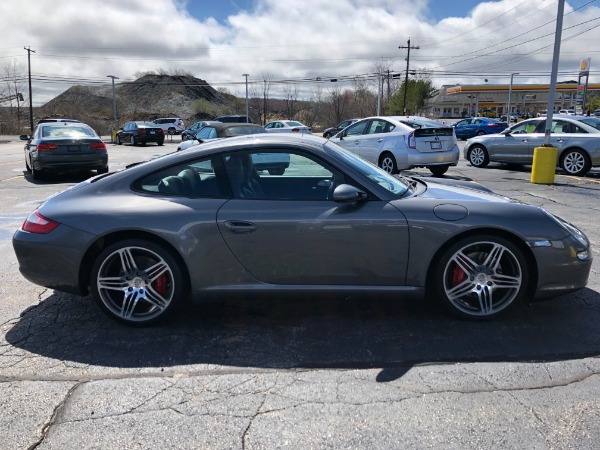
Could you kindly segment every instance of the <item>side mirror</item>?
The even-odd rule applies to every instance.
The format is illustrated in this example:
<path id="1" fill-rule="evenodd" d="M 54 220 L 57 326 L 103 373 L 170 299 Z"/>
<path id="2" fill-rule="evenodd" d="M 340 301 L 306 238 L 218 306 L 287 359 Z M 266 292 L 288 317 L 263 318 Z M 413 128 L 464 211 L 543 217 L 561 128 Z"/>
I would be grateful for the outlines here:
<path id="1" fill-rule="evenodd" d="M 336 187 L 333 193 L 333 201 L 340 203 L 349 203 L 367 199 L 367 194 L 359 189 L 353 186 L 346 184 L 341 184 Z"/>
<path id="2" fill-rule="evenodd" d="M 29 140 L 30 137 L 27 135 L 20 135 L 20 140 Z"/>

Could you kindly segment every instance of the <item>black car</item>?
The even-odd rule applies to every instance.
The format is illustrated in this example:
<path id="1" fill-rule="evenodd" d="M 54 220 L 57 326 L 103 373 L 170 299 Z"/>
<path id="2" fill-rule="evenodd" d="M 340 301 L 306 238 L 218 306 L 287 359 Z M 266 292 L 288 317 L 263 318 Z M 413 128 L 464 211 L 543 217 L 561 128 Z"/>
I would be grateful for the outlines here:
<path id="1" fill-rule="evenodd" d="M 25 152 L 25 167 L 35 180 L 41 179 L 45 172 L 61 172 L 75 170 L 95 170 L 99 173 L 108 173 L 108 157 L 106 145 L 92 128 L 84 123 L 76 122 L 45 122 L 37 126 L 32 136 L 21 135 L 19 139 L 27 141 L 24 148 Z"/>
<path id="2" fill-rule="evenodd" d="M 323 133 L 323 137 L 327 138 L 327 139 L 333 136 L 348 126 L 358 121 L 358 119 L 350 119 L 340 122 L 337 126 L 325 129 Z"/>
<path id="3" fill-rule="evenodd" d="M 249 116 L 243 115 L 224 115 L 226 116 L 221 116 L 214 119 L 214 121 L 216 121 L 226 123 L 253 123 Z"/>
<path id="4" fill-rule="evenodd" d="M 181 137 L 182 142 L 186 140 L 194 139 L 196 134 L 206 125 L 211 125 L 221 123 L 220 121 L 199 121 L 194 123 L 188 128 L 182 132 Z"/>
<path id="5" fill-rule="evenodd" d="M 223 123 L 215 121 L 201 128 L 195 135 L 190 138 L 188 138 L 178 146 L 177 151 L 180 151 L 202 143 L 212 141 L 217 139 L 226 138 L 243 135 L 266 133 L 267 131 L 262 127 L 258 125 L 247 123 Z"/>
<path id="6" fill-rule="evenodd" d="M 156 142 L 159 146 L 163 145 L 165 137 L 163 129 L 154 123 L 141 121 L 134 121 L 132 122 L 127 122 L 123 127 L 118 130 L 116 137 L 116 141 L 117 145 L 121 145 L 124 143 L 128 143 L 133 146 L 139 144 L 144 146 L 149 142 Z"/>

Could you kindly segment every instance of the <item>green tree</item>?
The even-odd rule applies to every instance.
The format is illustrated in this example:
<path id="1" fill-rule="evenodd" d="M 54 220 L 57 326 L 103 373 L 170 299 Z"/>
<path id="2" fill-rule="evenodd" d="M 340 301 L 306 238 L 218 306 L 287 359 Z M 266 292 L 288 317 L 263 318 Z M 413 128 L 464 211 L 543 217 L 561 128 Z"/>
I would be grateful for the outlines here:
<path id="1" fill-rule="evenodd" d="M 439 90 L 435 87 L 428 75 L 416 79 L 409 79 L 407 84 L 403 81 L 398 91 L 394 94 L 385 108 L 386 113 L 393 115 L 404 115 L 404 108 L 405 88 L 406 90 L 406 115 L 422 113 L 425 105 L 425 101 L 437 95 Z"/>

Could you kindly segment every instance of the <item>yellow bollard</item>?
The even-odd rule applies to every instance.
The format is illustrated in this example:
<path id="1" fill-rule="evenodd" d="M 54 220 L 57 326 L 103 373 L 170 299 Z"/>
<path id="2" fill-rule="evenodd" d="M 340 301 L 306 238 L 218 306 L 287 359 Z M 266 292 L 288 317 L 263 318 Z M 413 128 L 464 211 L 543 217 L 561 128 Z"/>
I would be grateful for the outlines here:
<path id="1" fill-rule="evenodd" d="M 111 141 L 113 144 L 116 143 L 116 137 L 118 130 L 112 129 L 111 132 Z"/>
<path id="2" fill-rule="evenodd" d="M 557 160 L 558 149 L 554 147 L 537 147 L 534 149 L 533 164 L 530 182 L 538 184 L 552 184 L 554 183 Z"/>

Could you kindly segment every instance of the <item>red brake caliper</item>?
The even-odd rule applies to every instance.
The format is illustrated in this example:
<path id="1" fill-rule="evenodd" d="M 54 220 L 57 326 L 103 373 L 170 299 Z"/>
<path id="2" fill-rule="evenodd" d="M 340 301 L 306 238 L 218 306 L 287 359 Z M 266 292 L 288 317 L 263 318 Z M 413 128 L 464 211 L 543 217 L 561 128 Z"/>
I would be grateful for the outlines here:
<path id="1" fill-rule="evenodd" d="M 154 287 L 157 292 L 162 295 L 166 294 L 167 288 L 167 278 L 165 274 L 161 274 L 155 281 L 154 283 Z"/>
<path id="2" fill-rule="evenodd" d="M 456 264 L 452 272 L 452 286 L 456 286 L 466 279 L 466 275 L 462 269 L 457 265 Z"/>

